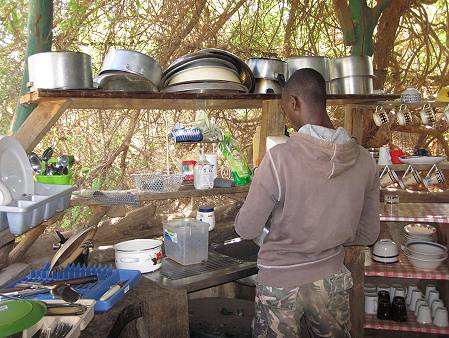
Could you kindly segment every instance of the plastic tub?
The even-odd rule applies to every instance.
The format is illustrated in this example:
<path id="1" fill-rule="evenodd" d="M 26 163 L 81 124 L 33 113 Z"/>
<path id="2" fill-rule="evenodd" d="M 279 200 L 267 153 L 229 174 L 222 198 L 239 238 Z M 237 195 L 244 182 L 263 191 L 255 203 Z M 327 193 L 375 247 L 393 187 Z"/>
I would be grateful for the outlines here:
<path id="1" fill-rule="evenodd" d="M 182 219 L 178 219 L 168 220 L 163 222 L 164 237 L 165 253 L 167 257 L 183 265 L 197 264 L 208 259 L 208 244 L 209 224 L 189 218 L 184 218 Z"/>
<path id="2" fill-rule="evenodd" d="M 69 185 L 73 184 L 73 180 L 72 179 L 73 175 L 74 174 L 70 173 L 67 175 L 52 175 L 48 176 L 44 175 L 39 175 L 35 176 L 35 180 L 40 183 L 49 184 Z"/>

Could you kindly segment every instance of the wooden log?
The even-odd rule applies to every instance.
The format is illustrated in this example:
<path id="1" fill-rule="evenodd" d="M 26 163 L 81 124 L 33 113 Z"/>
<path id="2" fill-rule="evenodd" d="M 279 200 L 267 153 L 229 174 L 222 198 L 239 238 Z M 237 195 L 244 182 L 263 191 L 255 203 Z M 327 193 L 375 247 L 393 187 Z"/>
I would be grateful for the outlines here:
<path id="1" fill-rule="evenodd" d="M 278 101 L 263 101 L 262 106 L 262 111 L 261 126 L 258 145 L 258 158 L 257 163 L 254 163 L 254 165 L 259 165 L 263 158 L 265 154 L 266 150 L 266 138 L 269 136 L 277 136 L 284 135 L 285 129 L 285 121 L 284 116 L 280 109 Z"/>
<path id="2" fill-rule="evenodd" d="M 364 337 L 364 331 L 363 325 L 364 321 L 364 303 L 362 300 L 364 296 L 364 273 L 365 251 L 365 247 L 359 246 L 354 246 L 352 247 L 347 247 L 345 255 L 345 265 L 351 272 L 354 284 L 352 289 L 350 291 L 350 307 L 351 329 L 351 333 L 352 337 Z"/>
<path id="3" fill-rule="evenodd" d="M 27 119 L 23 123 L 17 131 L 15 135 L 24 148 L 26 152 L 32 151 L 36 145 L 40 142 L 45 135 L 57 121 L 69 105 L 70 101 L 63 99 L 50 102 L 42 102 L 35 108 Z"/>
<path id="4" fill-rule="evenodd" d="M 129 305 L 140 306 L 142 313 L 142 321 L 135 323 L 130 323 L 135 329 L 128 328 L 120 337 L 127 337 L 131 338 L 140 337 L 142 333 L 150 333 L 146 337 L 150 336 L 156 338 L 189 337 L 189 326 L 188 313 L 187 292 L 182 289 L 165 289 L 160 287 L 155 283 L 143 277 L 134 288 L 131 289 L 109 312 L 97 313 L 92 321 L 81 334 L 81 338 L 107 337 L 117 318 L 122 311 Z"/>

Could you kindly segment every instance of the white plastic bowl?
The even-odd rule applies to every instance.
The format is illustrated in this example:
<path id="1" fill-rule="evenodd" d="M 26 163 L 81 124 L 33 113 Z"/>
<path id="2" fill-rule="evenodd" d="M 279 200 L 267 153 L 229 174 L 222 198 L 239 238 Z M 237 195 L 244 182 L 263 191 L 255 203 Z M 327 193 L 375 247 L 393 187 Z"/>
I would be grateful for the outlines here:
<path id="1" fill-rule="evenodd" d="M 404 231 L 405 231 L 407 235 L 411 236 L 420 237 L 430 237 L 434 234 L 436 233 L 436 229 L 434 226 L 427 224 L 417 223 L 414 223 L 404 226 Z"/>
<path id="2" fill-rule="evenodd" d="M 447 248 L 440 244 L 432 242 L 426 241 L 412 241 L 407 243 L 405 247 L 406 251 L 412 256 L 416 258 L 425 259 L 436 259 L 443 258 L 447 253 Z"/>
<path id="3" fill-rule="evenodd" d="M 444 257 L 437 259 L 424 259 L 415 257 L 406 252 L 405 253 L 409 261 L 415 268 L 426 271 L 432 271 L 438 268 L 443 261 L 447 259 L 447 254 L 444 255 Z"/>
<path id="4" fill-rule="evenodd" d="M 375 244 L 373 248 L 373 255 L 377 257 L 390 258 L 396 257 L 399 255 L 399 251 L 398 246 L 395 242 L 390 239 L 379 239 Z"/>

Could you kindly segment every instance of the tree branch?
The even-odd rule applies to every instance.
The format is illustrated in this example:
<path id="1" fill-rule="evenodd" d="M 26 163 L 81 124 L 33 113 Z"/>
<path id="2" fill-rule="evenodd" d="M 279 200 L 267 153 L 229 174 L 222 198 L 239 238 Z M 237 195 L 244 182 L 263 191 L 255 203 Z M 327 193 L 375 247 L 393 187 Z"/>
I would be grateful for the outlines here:
<path id="1" fill-rule="evenodd" d="M 356 40 L 355 37 L 355 32 L 354 25 L 350 10 L 348 4 L 346 0 L 333 0 L 333 5 L 341 28 L 343 32 L 344 41 L 345 45 L 350 46 L 354 44 Z"/>

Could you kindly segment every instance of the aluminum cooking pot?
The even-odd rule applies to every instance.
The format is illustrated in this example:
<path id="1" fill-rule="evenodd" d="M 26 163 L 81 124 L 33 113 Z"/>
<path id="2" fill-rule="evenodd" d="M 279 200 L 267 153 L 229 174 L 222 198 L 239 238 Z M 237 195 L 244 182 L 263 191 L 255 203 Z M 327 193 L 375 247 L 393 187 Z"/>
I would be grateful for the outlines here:
<path id="1" fill-rule="evenodd" d="M 339 94 L 350 94 L 367 95 L 373 93 L 373 76 L 349 76 L 345 77 L 336 79 L 330 81 L 331 94 L 341 95 Z"/>
<path id="2" fill-rule="evenodd" d="M 256 83 L 254 91 L 254 93 L 267 94 L 265 93 L 280 94 L 282 93 L 282 86 L 279 82 L 279 81 L 263 79 L 256 79 Z"/>
<path id="3" fill-rule="evenodd" d="M 352 76 L 374 76 L 373 66 L 372 62 L 372 58 L 368 56 L 348 56 L 346 57 L 331 59 L 329 62 L 329 68 L 330 80 Z"/>
<path id="4" fill-rule="evenodd" d="M 326 57 L 318 56 L 294 56 L 296 57 L 291 57 L 286 60 L 288 67 L 288 78 L 297 70 L 305 68 L 310 68 L 315 70 L 322 75 L 326 82 L 329 81 L 328 60 Z"/>
<path id="5" fill-rule="evenodd" d="M 246 61 L 246 63 L 249 67 L 253 73 L 254 77 L 257 79 L 278 80 L 280 76 L 285 80 L 287 77 L 287 62 L 278 59 L 266 58 L 251 58 Z"/>
<path id="6" fill-rule="evenodd" d="M 87 54 L 79 52 L 44 52 L 28 56 L 29 82 L 28 86 L 34 91 L 39 88 L 52 89 L 88 89 L 93 87 L 91 57 Z"/>
<path id="7" fill-rule="evenodd" d="M 138 75 L 152 82 L 156 87 L 160 87 L 162 72 L 160 65 L 152 58 L 139 52 L 125 49 L 113 49 L 108 52 L 104 60 L 100 73 L 100 75 L 110 71 L 120 71 Z"/>

